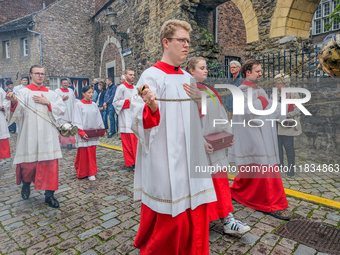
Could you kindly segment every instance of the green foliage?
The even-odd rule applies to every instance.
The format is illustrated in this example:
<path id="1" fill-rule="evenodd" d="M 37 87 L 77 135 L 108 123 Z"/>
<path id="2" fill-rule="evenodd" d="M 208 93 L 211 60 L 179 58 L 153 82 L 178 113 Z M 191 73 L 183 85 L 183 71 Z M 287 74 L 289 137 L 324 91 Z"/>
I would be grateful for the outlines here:
<path id="1" fill-rule="evenodd" d="M 214 62 L 208 63 L 208 69 L 209 71 L 208 76 L 211 77 L 213 76 L 224 77 L 224 73 L 223 66 L 220 66 L 218 62 L 216 61 L 212 61 Z"/>
<path id="2" fill-rule="evenodd" d="M 209 42 L 212 42 L 214 37 L 213 36 L 213 35 L 208 33 L 204 30 L 201 32 L 204 36 L 205 34 L 205 40 Z"/>
<path id="3" fill-rule="evenodd" d="M 340 3 L 338 3 L 336 7 L 332 13 L 328 16 L 329 20 L 329 23 L 325 23 L 324 27 L 326 31 L 330 29 L 332 26 L 332 25 L 335 21 L 340 22 Z"/>
<path id="4" fill-rule="evenodd" d="M 219 49 L 217 44 L 215 44 L 212 46 L 212 50 L 218 50 Z"/>

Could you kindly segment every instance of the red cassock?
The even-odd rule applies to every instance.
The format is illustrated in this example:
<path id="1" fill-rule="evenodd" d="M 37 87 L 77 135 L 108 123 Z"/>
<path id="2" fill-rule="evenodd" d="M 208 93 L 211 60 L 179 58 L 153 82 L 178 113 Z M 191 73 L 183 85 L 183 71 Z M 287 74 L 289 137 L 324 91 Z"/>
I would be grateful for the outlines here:
<path id="1" fill-rule="evenodd" d="M 7 138 L 5 139 L 0 139 L 0 159 L 4 159 L 9 158 L 11 157 L 10 148 L 9 139 Z"/>
<path id="2" fill-rule="evenodd" d="M 231 200 L 231 195 L 229 183 L 229 179 L 227 178 L 223 178 L 223 174 L 226 175 L 223 173 L 217 173 L 213 175 L 212 174 L 212 178 L 217 198 L 217 201 L 208 204 L 209 214 L 209 221 L 213 221 L 218 219 L 228 217 L 229 213 L 233 211 L 233 206 Z"/>
<path id="3" fill-rule="evenodd" d="M 276 173 L 278 174 L 277 178 L 242 178 L 242 174 L 237 176 L 234 180 L 231 190 L 232 198 L 242 204 L 253 209 L 265 212 L 268 212 L 286 209 L 288 208 L 288 205 L 281 178 L 280 173 Z M 264 167 L 257 164 L 250 164 L 249 166 L 253 166 Z M 240 169 L 245 166 L 239 166 L 239 171 Z"/>
<path id="4" fill-rule="evenodd" d="M 34 182 L 34 188 L 38 190 L 52 190 L 50 191 L 58 190 L 58 181 L 59 175 L 58 158 L 53 160 L 43 161 L 39 161 L 27 163 L 23 163 L 17 164 L 16 169 L 16 177 L 17 185 L 20 185 L 23 179 L 26 182 Z"/>
<path id="5" fill-rule="evenodd" d="M 97 173 L 96 152 L 96 146 L 91 146 L 87 147 L 79 147 L 77 150 L 77 154 L 75 160 L 75 168 L 77 173 L 77 177 L 79 178 L 83 178 L 96 175 Z M 80 129 L 78 129 L 78 133 L 79 133 L 81 137 L 85 135 L 84 131 Z"/>
<path id="6" fill-rule="evenodd" d="M 134 133 L 121 133 L 121 138 L 123 150 L 124 157 L 125 163 L 126 166 L 130 166 L 135 165 L 137 148 L 138 140 Z"/>
<path id="7" fill-rule="evenodd" d="M 209 225 L 208 204 L 202 204 L 193 210 L 189 208 L 175 217 L 171 215 L 158 213 L 152 210 L 142 203 L 140 221 L 140 226 L 138 230 L 136 238 L 134 242 L 134 246 L 140 249 L 140 254 L 143 255 L 175 255 L 179 254 L 188 255 L 209 255 Z M 159 108 L 156 112 L 152 114 L 149 107 L 145 104 L 143 115 L 143 125 L 145 130 L 153 127 L 159 125 L 160 117 Z M 180 69 L 176 70 L 172 67 L 168 65 L 163 65 L 162 61 L 153 66 L 162 70 L 168 74 L 176 74 L 183 73 Z"/>

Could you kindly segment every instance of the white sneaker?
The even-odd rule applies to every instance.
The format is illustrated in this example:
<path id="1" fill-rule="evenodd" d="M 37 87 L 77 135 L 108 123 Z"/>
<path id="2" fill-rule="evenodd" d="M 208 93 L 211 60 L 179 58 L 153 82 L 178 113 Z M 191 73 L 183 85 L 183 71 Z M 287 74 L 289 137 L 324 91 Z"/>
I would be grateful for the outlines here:
<path id="1" fill-rule="evenodd" d="M 238 220 L 235 220 L 235 218 L 231 218 L 225 223 L 224 224 L 224 233 L 229 234 L 241 234 L 245 233 L 251 229 L 249 226 L 242 222 Z"/>
<path id="2" fill-rule="evenodd" d="M 95 176 L 92 176 L 88 177 L 88 180 L 92 181 L 96 180 Z"/>

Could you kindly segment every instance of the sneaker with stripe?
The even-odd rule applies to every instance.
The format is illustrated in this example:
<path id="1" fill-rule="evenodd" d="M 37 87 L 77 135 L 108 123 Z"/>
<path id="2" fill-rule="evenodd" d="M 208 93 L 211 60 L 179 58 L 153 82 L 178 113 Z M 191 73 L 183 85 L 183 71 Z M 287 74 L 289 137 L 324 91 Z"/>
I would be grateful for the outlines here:
<path id="1" fill-rule="evenodd" d="M 241 234 L 245 233 L 251 229 L 249 226 L 242 222 L 238 220 L 235 220 L 235 218 L 231 218 L 226 222 L 224 224 L 224 233 L 229 234 Z"/>

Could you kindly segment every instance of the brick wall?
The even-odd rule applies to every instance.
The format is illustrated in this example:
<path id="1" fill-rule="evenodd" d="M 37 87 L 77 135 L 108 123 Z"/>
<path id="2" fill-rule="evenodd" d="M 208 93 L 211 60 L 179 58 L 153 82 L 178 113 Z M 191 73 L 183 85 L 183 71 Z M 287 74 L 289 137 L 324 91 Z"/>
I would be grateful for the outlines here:
<path id="1" fill-rule="evenodd" d="M 218 6 L 218 46 L 220 49 L 220 57 L 217 59 L 220 61 L 224 61 L 226 56 L 244 57 L 245 53 L 246 43 L 246 30 L 244 22 L 241 13 L 234 3 L 230 1 Z"/>
<path id="2" fill-rule="evenodd" d="M 9 1 L 5 1 L 11 3 L 6 3 L 4 1 L 0 1 L 1 10 L 0 15 L 0 25 L 15 19 L 20 18 L 27 15 L 40 10 L 43 9 L 43 2 L 45 2 L 46 6 L 47 6 L 56 1 L 57 0 L 13 0 Z"/>
<path id="3" fill-rule="evenodd" d="M 111 0 L 95 0 L 95 12 L 97 13 L 104 5 L 110 1 L 113 1 Z"/>
<path id="4" fill-rule="evenodd" d="M 62 0 L 34 16 L 35 25 L 33 29 L 42 34 L 43 67 L 45 67 L 47 75 L 57 77 L 65 76 L 70 77 L 87 78 L 91 81 L 94 77 L 94 53 L 93 44 L 94 40 L 93 35 L 93 23 L 91 18 L 94 14 L 94 0 Z"/>

